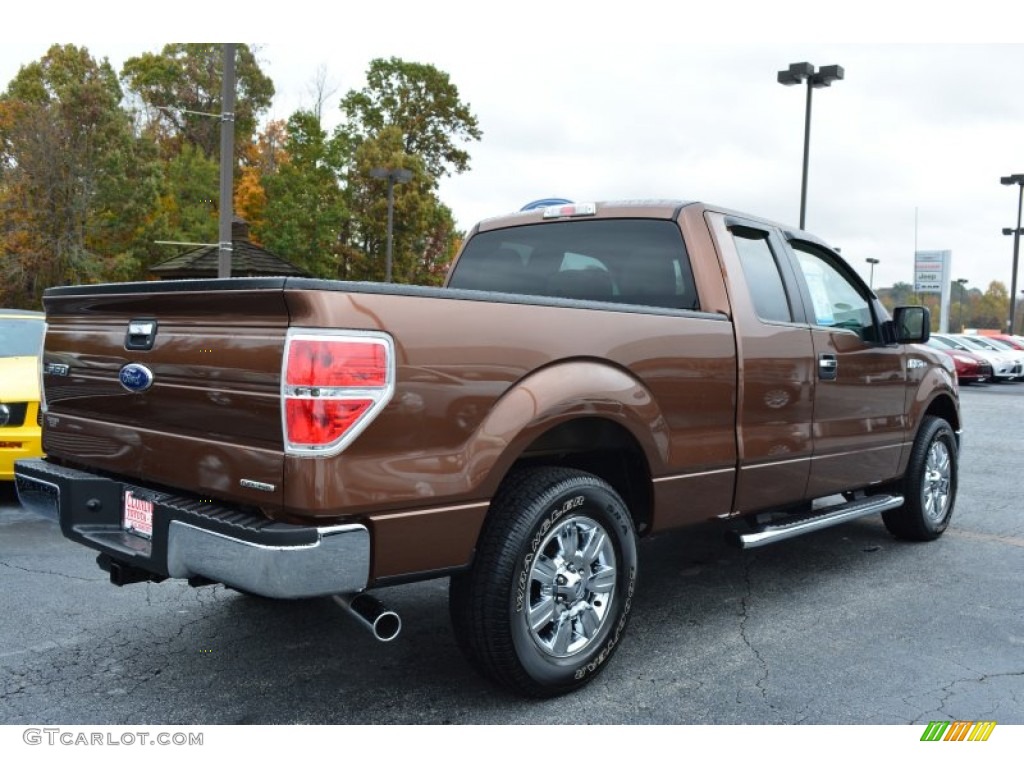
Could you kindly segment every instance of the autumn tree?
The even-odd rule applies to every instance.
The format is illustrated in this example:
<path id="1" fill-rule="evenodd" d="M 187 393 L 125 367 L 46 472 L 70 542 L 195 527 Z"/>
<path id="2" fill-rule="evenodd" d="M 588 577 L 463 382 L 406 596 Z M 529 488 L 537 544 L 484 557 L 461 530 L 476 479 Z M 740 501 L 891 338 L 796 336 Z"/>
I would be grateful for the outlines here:
<path id="1" fill-rule="evenodd" d="M 262 239 L 253 234 L 253 228 L 257 231 L 262 231 L 266 226 L 265 218 L 267 202 L 267 197 L 262 174 L 258 168 L 244 165 L 235 184 L 233 200 L 234 214 L 250 224 L 250 240 L 258 245 L 263 245 Z"/>
<path id="2" fill-rule="evenodd" d="M 455 230 L 455 221 L 451 209 L 435 198 L 428 214 L 419 247 L 416 251 L 416 261 L 407 275 L 407 282 L 428 285 L 441 285 L 444 281 L 448 270 L 462 242 L 463 234 Z"/>
<path id="3" fill-rule="evenodd" d="M 469 105 L 461 100 L 457 89 L 447 74 L 431 65 L 405 61 L 393 58 L 372 60 L 367 73 L 367 84 L 361 91 L 349 91 L 340 104 L 346 118 L 339 131 L 354 149 L 361 141 L 378 136 L 385 127 L 395 127 L 402 135 L 402 149 L 406 155 L 420 157 L 428 178 L 432 180 L 434 188 L 440 176 L 469 170 L 469 154 L 459 143 L 481 139 L 482 133 Z"/>
<path id="4" fill-rule="evenodd" d="M 148 52 L 125 61 L 121 75 L 130 93 L 141 101 L 147 113 L 146 128 L 153 133 L 167 154 L 174 155 L 185 142 L 198 146 L 207 157 L 217 157 L 219 153 L 221 98 L 223 74 L 223 45 L 213 43 L 175 43 L 166 45 L 159 54 Z M 253 51 L 249 46 L 241 44 L 236 47 L 236 100 L 234 115 L 236 158 L 255 135 L 260 115 L 268 109 L 274 95 L 273 82 L 261 69 Z"/>
<path id="5" fill-rule="evenodd" d="M 287 139 L 286 121 L 276 120 L 268 123 L 252 142 L 242 148 L 242 163 L 234 191 L 234 212 L 250 224 L 250 238 L 255 244 L 263 245 L 260 235 L 267 228 L 266 211 L 268 200 L 264 181 L 276 173 L 281 164 L 289 161 L 285 146 Z"/>
<path id="6" fill-rule="evenodd" d="M 157 174 L 153 154 L 133 133 L 131 118 L 121 106 L 122 93 L 115 72 L 106 59 L 98 63 L 85 48 L 55 45 L 38 61 L 22 67 L 0 98 L 0 245 L 3 303 L 36 305 L 44 287 L 136 273 L 140 235 L 155 198 Z"/>

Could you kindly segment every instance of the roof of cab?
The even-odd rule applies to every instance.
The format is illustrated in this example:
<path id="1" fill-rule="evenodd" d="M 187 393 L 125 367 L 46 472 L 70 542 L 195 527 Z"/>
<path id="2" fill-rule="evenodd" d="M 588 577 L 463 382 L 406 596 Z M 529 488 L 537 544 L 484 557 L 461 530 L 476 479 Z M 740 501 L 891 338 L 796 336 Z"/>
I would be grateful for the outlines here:
<path id="1" fill-rule="evenodd" d="M 831 248 L 824 240 L 813 234 L 797 227 L 722 206 L 702 202 L 677 199 L 637 199 L 601 201 L 589 203 L 582 202 L 514 212 L 484 219 L 475 226 L 470 234 L 504 228 L 549 222 L 611 218 L 650 218 L 672 220 L 677 218 L 683 208 L 694 208 L 713 211 L 728 216 L 733 216 L 780 229 L 787 238 L 807 241 Z M 557 216 L 557 209 L 593 207 L 593 213 Z"/>
<path id="2" fill-rule="evenodd" d="M 690 201 L 659 199 L 654 200 L 632 200 L 598 201 L 591 203 L 576 203 L 563 206 L 559 205 L 514 212 L 485 219 L 476 226 L 477 231 L 485 231 L 509 227 L 540 223 L 546 221 L 570 220 L 576 218 L 594 219 L 627 217 L 672 219 L 676 218 L 682 207 L 694 204 Z M 553 216 L 547 213 L 553 208 L 570 208 L 591 205 L 596 207 L 595 211 L 584 216 Z"/>

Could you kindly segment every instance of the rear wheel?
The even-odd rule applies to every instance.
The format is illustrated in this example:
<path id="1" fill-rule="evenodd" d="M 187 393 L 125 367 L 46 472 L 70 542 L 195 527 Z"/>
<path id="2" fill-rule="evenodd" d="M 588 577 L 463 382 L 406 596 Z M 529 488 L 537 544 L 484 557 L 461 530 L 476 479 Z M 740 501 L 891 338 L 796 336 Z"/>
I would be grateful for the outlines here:
<path id="1" fill-rule="evenodd" d="M 476 668 L 487 677 L 518 692 L 539 697 L 557 695 L 578 688 L 601 670 L 619 643 L 628 619 L 638 569 L 633 525 L 628 509 L 616 492 L 603 480 L 584 472 L 562 468 L 536 468 L 514 473 L 502 486 L 494 500 L 471 571 L 452 578 L 450 596 L 452 620 L 460 647 Z"/>
<path id="2" fill-rule="evenodd" d="M 954 508 L 958 478 L 958 458 L 955 434 L 949 424 L 939 417 L 927 416 L 923 420 L 913 446 L 902 488 L 905 501 L 903 507 L 883 513 L 883 520 L 888 530 L 898 538 L 914 541 L 929 541 L 938 538 L 948 526 Z"/>

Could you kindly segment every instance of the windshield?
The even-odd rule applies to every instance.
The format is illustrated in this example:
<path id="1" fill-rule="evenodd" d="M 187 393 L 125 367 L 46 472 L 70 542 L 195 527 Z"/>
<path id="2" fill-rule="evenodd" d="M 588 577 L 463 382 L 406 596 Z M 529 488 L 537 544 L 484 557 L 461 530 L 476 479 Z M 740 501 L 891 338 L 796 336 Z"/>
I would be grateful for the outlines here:
<path id="1" fill-rule="evenodd" d="M 954 340 L 946 337 L 938 336 L 933 334 L 930 339 L 935 341 L 946 348 L 957 350 L 967 350 L 966 346 L 958 343 Z"/>
<path id="2" fill-rule="evenodd" d="M 989 351 L 997 351 L 993 346 L 979 340 L 972 338 L 961 337 L 960 340 L 965 346 L 971 349 L 979 349 Z"/>
<path id="3" fill-rule="evenodd" d="M 0 357 L 38 356 L 41 351 L 44 324 L 42 319 L 0 317 Z"/>
<path id="4" fill-rule="evenodd" d="M 1013 351 L 1014 347 L 1002 340 L 989 338 L 984 340 L 983 344 L 986 344 L 990 347 L 998 351 Z"/>

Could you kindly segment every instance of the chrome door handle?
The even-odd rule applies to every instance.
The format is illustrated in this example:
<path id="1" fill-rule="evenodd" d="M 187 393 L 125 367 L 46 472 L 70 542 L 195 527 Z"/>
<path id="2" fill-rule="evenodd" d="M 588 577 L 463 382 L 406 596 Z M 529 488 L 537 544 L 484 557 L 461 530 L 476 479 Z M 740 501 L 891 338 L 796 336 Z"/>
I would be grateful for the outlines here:
<path id="1" fill-rule="evenodd" d="M 834 380 L 837 378 L 838 366 L 838 361 L 835 355 L 823 353 L 819 355 L 818 366 L 818 373 L 819 379 L 826 380 Z"/>

